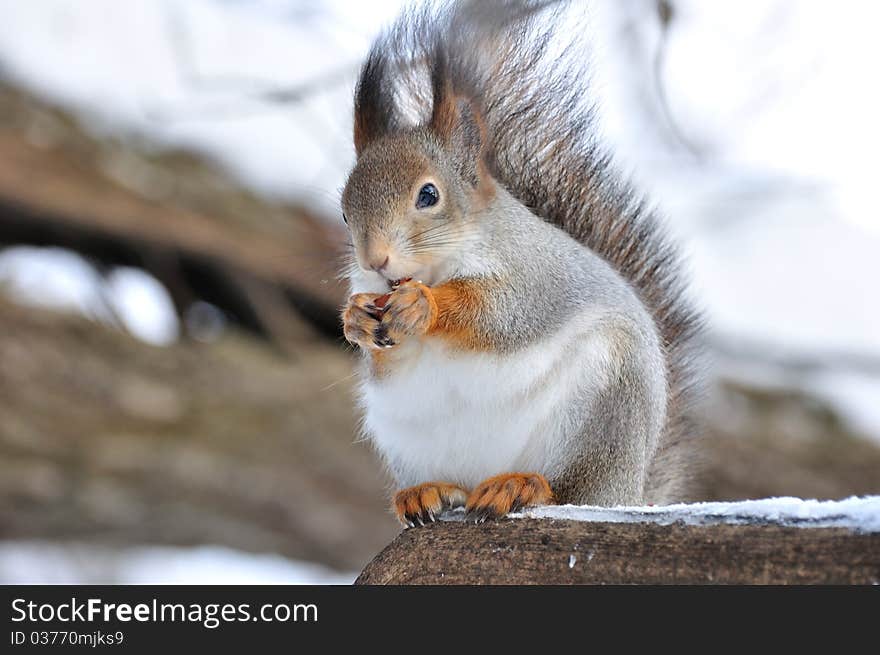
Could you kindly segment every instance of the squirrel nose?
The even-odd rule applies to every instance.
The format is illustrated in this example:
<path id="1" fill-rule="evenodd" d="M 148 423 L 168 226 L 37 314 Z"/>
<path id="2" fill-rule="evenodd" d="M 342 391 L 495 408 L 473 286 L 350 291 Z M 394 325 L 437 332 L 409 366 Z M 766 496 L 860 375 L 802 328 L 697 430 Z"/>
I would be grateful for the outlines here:
<path id="1" fill-rule="evenodd" d="M 389 262 L 389 255 L 386 254 L 380 264 L 378 262 L 381 255 L 377 256 L 369 263 L 371 269 L 378 273 L 385 269 Z"/>

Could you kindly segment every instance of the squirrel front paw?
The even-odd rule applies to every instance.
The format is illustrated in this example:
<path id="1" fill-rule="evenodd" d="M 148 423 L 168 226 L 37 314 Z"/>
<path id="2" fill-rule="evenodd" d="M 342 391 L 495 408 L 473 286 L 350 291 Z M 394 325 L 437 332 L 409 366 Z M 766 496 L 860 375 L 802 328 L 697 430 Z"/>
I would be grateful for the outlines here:
<path id="1" fill-rule="evenodd" d="M 384 347 L 377 341 L 377 331 L 379 327 L 381 316 L 381 310 L 376 307 L 374 303 L 382 295 L 369 293 L 359 293 L 351 296 L 342 313 L 344 336 L 350 343 L 365 348 L 379 348 Z"/>
<path id="2" fill-rule="evenodd" d="M 453 484 L 438 482 L 429 482 L 398 491 L 394 496 L 393 507 L 399 521 L 405 526 L 413 527 L 417 524 L 423 525 L 428 522 L 434 522 L 443 510 L 464 505 L 467 497 L 467 491 Z"/>
<path id="3" fill-rule="evenodd" d="M 535 505 L 554 504 L 555 500 L 549 484 L 543 475 L 536 473 L 508 473 L 495 476 L 484 481 L 475 487 L 465 503 L 467 520 L 481 523 L 488 519 L 495 519 L 522 508 Z"/>
<path id="4" fill-rule="evenodd" d="M 430 288 L 420 282 L 406 281 L 400 284 L 390 295 L 383 307 L 380 323 L 376 332 L 377 342 L 382 346 L 394 346 L 407 336 L 418 336 L 426 333 L 434 323 L 438 312 L 437 305 Z"/>

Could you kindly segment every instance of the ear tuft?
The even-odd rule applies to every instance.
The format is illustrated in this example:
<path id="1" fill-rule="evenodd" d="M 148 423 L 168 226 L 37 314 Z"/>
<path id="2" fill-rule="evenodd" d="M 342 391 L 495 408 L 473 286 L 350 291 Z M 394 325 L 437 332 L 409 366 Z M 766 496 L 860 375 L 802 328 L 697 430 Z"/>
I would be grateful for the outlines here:
<path id="1" fill-rule="evenodd" d="M 355 94 L 354 111 L 354 128 L 353 133 L 354 145 L 358 157 L 370 143 L 390 132 L 394 106 L 390 95 L 387 91 L 385 81 L 388 63 L 379 50 L 374 50 L 368 57 L 362 68 Z"/>
<path id="2" fill-rule="evenodd" d="M 429 126 L 436 135 L 449 149 L 460 169 L 461 174 L 475 187 L 479 186 L 485 170 L 483 161 L 486 141 L 485 127 L 482 119 L 471 102 L 462 96 L 455 94 L 447 81 L 439 82 L 435 79 L 434 88 L 434 104 Z"/>

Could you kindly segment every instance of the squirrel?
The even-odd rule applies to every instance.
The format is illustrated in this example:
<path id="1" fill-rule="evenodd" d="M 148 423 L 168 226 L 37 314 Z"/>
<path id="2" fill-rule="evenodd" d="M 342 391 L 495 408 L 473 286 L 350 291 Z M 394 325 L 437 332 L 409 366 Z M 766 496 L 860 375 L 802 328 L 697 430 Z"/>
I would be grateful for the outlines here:
<path id="1" fill-rule="evenodd" d="M 550 3 L 521 0 L 467 0 L 455 4 L 429 5 L 403 14 L 371 47 L 355 88 L 353 132 L 356 160 L 342 193 L 342 208 L 353 246 L 353 259 L 346 273 L 352 294 L 341 312 L 345 338 L 362 350 L 360 389 L 364 429 L 398 485 L 392 508 L 407 527 L 434 521 L 446 509 L 464 506 L 467 519 L 480 522 L 540 504 L 642 505 L 671 503 L 686 494 L 695 424 L 691 414 L 699 389 L 697 338 L 701 319 L 688 302 L 677 253 L 652 211 L 618 174 L 596 141 L 594 111 L 584 100 L 586 79 L 570 49 L 559 51 L 554 30 L 560 14 Z M 538 74 L 540 63 L 550 62 L 551 70 Z"/>

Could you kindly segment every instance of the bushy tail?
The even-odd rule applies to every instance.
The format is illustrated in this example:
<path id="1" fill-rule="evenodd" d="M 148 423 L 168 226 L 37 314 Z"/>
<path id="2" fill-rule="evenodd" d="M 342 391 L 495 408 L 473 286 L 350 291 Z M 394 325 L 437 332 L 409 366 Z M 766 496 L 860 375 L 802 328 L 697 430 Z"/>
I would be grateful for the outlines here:
<path id="1" fill-rule="evenodd" d="M 691 410 L 699 385 L 695 343 L 701 321 L 686 300 L 679 270 L 679 257 L 651 210 L 616 173 L 595 139 L 594 118 L 588 96 L 588 80 L 583 45 L 559 35 L 565 2 L 516 0 L 469 0 L 454 4 L 430 4 L 404 15 L 373 47 L 361 74 L 355 100 L 355 133 L 397 130 L 429 121 L 439 88 L 467 98 L 486 126 L 488 166 L 494 177 L 537 215 L 566 231 L 610 263 L 635 289 L 655 319 L 665 347 L 670 388 L 667 425 L 648 477 L 647 502 L 664 503 L 685 497 L 692 448 L 687 445 L 696 432 Z"/>

